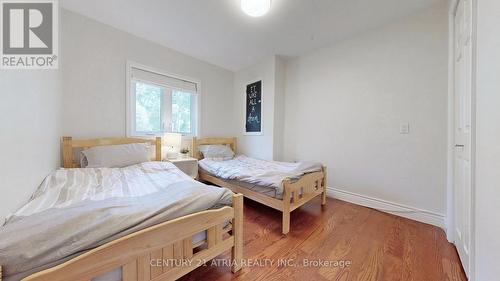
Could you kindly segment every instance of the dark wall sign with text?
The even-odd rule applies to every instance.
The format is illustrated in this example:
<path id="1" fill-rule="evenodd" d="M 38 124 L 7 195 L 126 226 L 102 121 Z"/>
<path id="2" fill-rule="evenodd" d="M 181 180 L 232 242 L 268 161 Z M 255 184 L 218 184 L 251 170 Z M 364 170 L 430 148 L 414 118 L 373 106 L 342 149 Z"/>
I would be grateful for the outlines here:
<path id="1" fill-rule="evenodd" d="M 246 86 L 246 117 L 245 132 L 248 134 L 262 134 L 262 81 L 257 81 Z"/>

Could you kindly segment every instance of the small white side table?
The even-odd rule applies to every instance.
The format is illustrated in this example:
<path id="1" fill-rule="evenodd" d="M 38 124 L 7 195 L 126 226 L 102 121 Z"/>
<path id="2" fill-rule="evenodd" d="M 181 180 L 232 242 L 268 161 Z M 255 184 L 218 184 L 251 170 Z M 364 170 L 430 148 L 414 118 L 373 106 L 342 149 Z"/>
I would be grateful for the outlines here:
<path id="1" fill-rule="evenodd" d="M 166 159 L 163 161 L 167 161 L 172 163 L 182 171 L 186 174 L 195 179 L 198 177 L 198 161 L 196 158 L 188 157 L 184 158 L 181 157 L 174 159 Z"/>

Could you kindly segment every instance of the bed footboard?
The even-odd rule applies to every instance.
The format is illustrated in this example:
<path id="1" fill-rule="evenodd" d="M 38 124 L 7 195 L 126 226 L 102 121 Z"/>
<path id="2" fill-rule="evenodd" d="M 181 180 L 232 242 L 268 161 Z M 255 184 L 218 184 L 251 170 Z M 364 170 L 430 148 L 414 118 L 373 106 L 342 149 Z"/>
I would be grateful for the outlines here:
<path id="1" fill-rule="evenodd" d="M 298 180 L 294 182 L 290 179 L 285 179 L 282 184 L 284 189 L 283 198 L 282 230 L 283 234 L 288 234 L 290 227 L 290 213 L 294 210 L 305 204 L 317 196 L 322 195 L 322 206 L 326 205 L 327 172 L 326 166 L 323 166 L 321 171 L 307 174 L 303 176 Z M 289 200 L 285 200 L 286 198 L 290 198 Z"/>
<path id="2" fill-rule="evenodd" d="M 318 196 L 322 196 L 321 206 L 326 205 L 327 179 L 327 171 L 326 166 L 323 166 L 321 171 L 306 174 L 296 181 L 292 181 L 291 179 L 285 179 L 282 183 L 284 191 L 283 194 L 283 199 L 273 198 L 258 192 L 221 179 L 202 171 L 199 172 L 199 179 L 205 181 L 230 189 L 234 192 L 242 194 L 246 197 L 273 208 L 282 212 L 282 233 L 287 234 L 290 229 L 290 213 L 294 210 L 305 204 Z M 289 200 L 284 199 L 289 197 Z"/>
<path id="3" fill-rule="evenodd" d="M 226 251 L 232 250 L 232 271 L 236 273 L 241 267 L 241 261 L 243 252 L 243 199 L 241 195 L 233 195 L 233 207 L 226 206 L 220 209 L 203 211 L 150 227 L 113 241 L 96 248 L 62 264 L 34 274 L 22 280 L 37 281 L 48 280 L 52 281 L 65 280 L 90 280 L 102 274 L 121 267 L 123 281 L 176 280 L 196 268 Z M 206 230 L 207 236 L 205 241 L 193 245 L 193 235 Z M 225 227 L 228 221 L 232 221 L 231 228 Z"/>

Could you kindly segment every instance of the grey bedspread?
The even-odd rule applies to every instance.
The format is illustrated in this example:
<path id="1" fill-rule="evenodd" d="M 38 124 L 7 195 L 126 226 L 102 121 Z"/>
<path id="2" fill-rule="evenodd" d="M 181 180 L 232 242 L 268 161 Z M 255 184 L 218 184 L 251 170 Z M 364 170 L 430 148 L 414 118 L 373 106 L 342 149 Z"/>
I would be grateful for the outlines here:
<path id="1" fill-rule="evenodd" d="M 303 174 L 314 172 L 321 171 L 322 167 L 321 163 L 305 162 L 283 162 L 263 160 L 249 157 L 244 155 L 240 155 L 230 160 L 226 160 L 202 159 L 199 163 L 200 168 L 205 171 L 220 178 L 227 180 L 234 180 L 265 187 L 270 187 L 276 189 L 275 197 L 282 197 L 283 193 L 282 181 L 286 178 L 294 180 L 299 179 Z"/>
<path id="2" fill-rule="evenodd" d="M 232 194 L 229 190 L 206 185 L 187 178 L 180 177 L 176 182 L 168 181 L 168 185 L 162 186 L 152 192 L 138 196 L 105 196 L 98 200 L 86 198 L 67 205 L 45 209 L 37 205 L 40 211 L 24 216 L 14 214 L 4 226 L 0 227 L 0 263 L 7 281 L 18 280 L 34 272 L 57 265 L 82 253 L 105 243 L 147 227 L 182 216 L 200 211 L 231 204 Z M 169 170 L 174 169 L 171 164 L 154 164 L 164 166 L 166 170 L 156 167 L 155 175 L 160 178 Z M 96 183 L 96 187 L 103 188 L 103 181 Z M 155 180 L 150 182 L 155 185 Z M 123 180 L 118 177 L 117 181 Z M 150 169 L 145 171 L 151 173 Z"/>

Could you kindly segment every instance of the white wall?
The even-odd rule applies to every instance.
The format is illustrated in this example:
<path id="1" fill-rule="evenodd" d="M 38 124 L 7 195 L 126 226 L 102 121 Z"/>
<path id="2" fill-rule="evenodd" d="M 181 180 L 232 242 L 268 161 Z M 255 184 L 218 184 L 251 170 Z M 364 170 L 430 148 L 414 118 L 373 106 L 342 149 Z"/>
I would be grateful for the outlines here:
<path id="1" fill-rule="evenodd" d="M 498 266 L 500 259 L 500 169 L 500 78 L 500 2 L 496 0 L 477 0 L 477 69 L 476 114 L 476 168 L 475 191 L 475 219 L 476 259 L 475 263 L 476 277 L 473 281 L 492 280 L 498 280 L 500 275 L 500 267 Z"/>
<path id="2" fill-rule="evenodd" d="M 201 109 L 203 116 L 201 124 L 202 135 L 233 136 L 234 127 L 231 122 L 233 115 L 233 73 L 150 42 L 117 30 L 61 8 L 60 55 L 60 70 L 17 71 L 19 70 L 0 71 L 0 87 L 2 95 L 0 107 L 0 152 L 1 157 L 0 166 L 0 224 L 6 215 L 22 205 L 47 174 L 60 166 L 60 139 L 63 134 L 79 137 L 124 136 L 126 131 L 125 116 L 125 72 L 126 60 L 131 60 L 176 74 L 195 78 L 202 83 Z"/>
<path id="3" fill-rule="evenodd" d="M 59 70 L 0 70 L 0 89 L 2 101 L 0 103 L 0 150 L 0 226 L 7 214 L 12 212 L 28 200 L 30 195 L 41 182 L 47 174 L 60 165 L 60 139 L 61 133 L 60 126 L 61 120 L 60 109 L 61 99 L 59 81 Z"/>
<path id="4" fill-rule="evenodd" d="M 274 113 L 274 133 L 273 148 L 273 159 L 277 161 L 284 161 L 284 135 L 285 113 L 285 101 L 286 73 L 286 62 L 284 59 L 277 56 L 275 62 L 275 74 Z"/>
<path id="5" fill-rule="evenodd" d="M 339 189 L 441 214 L 445 214 L 446 194 L 447 85 L 447 9 L 444 3 L 377 30 L 352 38 L 333 46 L 303 55 L 288 62 L 286 67 L 285 154 L 287 160 L 302 160 L 321 161 L 329 167 L 329 185 Z M 410 122 L 410 134 L 406 135 L 398 133 L 401 122 Z"/>
<path id="6" fill-rule="evenodd" d="M 62 9 L 61 17 L 62 25 L 62 51 L 65 58 L 63 62 L 64 117 L 63 128 L 63 134 L 78 137 L 124 136 L 126 132 L 126 61 L 129 60 L 174 74 L 192 78 L 201 81 L 201 113 L 203 117 L 201 123 L 200 131 L 201 135 L 231 136 L 234 128 L 231 122 L 233 111 L 232 107 L 233 73 L 218 67 L 193 58 L 159 45 L 134 36 L 67 10 Z"/>

